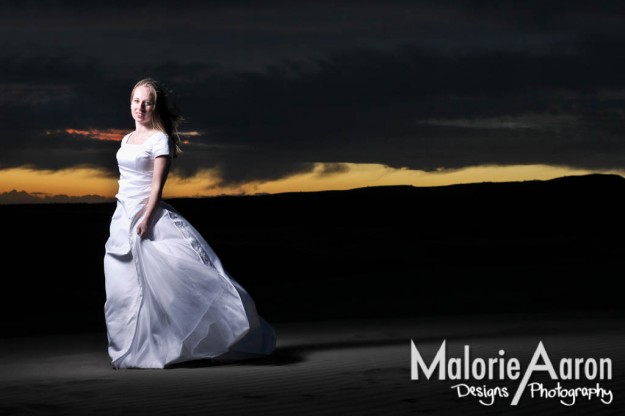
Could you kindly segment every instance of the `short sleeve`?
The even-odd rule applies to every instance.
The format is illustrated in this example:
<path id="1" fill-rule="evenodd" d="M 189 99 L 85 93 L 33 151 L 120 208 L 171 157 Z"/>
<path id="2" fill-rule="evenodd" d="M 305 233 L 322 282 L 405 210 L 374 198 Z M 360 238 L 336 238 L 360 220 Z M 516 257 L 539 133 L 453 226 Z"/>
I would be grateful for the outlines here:
<path id="1" fill-rule="evenodd" d="M 152 157 L 156 158 L 156 157 L 165 155 L 170 156 L 171 154 L 170 148 L 169 137 L 164 133 L 158 133 L 155 138 L 152 146 L 151 153 Z"/>

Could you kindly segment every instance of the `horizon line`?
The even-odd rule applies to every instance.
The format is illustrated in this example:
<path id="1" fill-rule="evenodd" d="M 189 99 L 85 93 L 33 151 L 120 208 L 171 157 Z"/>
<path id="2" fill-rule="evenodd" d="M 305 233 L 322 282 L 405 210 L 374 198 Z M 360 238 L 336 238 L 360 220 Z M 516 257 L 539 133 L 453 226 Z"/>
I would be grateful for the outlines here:
<path id="1" fill-rule="evenodd" d="M 625 176 L 615 173 L 587 173 L 589 174 L 567 175 L 545 179 L 531 179 L 500 181 L 481 181 L 435 185 L 425 185 L 421 186 L 408 184 L 369 185 L 346 189 L 305 190 L 299 191 L 243 193 L 224 193 L 216 195 L 163 197 L 163 200 L 209 199 L 227 197 L 248 197 L 277 195 L 300 194 L 307 194 L 329 192 L 347 192 L 364 189 L 379 188 L 392 188 L 407 187 L 419 189 L 444 188 L 463 186 L 470 186 L 492 184 L 502 185 L 509 184 L 539 182 L 551 182 L 564 179 L 577 178 L 600 177 L 617 177 L 625 180 Z M 14 205 L 85 204 L 104 204 L 116 202 L 116 197 L 107 197 L 95 194 L 90 194 L 75 196 L 69 196 L 65 194 L 54 195 L 41 197 L 23 190 L 19 191 L 15 189 L 0 194 L 0 206 Z M 3 202 L 2 197 L 13 194 L 20 194 L 29 201 L 17 202 Z"/>

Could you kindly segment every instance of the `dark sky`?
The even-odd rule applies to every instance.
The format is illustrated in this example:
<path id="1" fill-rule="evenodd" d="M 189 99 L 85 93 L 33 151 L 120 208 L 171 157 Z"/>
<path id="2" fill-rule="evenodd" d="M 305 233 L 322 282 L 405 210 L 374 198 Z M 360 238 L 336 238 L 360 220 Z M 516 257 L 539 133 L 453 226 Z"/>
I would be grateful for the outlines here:
<path id="1" fill-rule="evenodd" d="M 172 89 L 186 120 L 182 130 L 199 132 L 185 148 L 184 163 L 177 163 L 178 174 L 190 175 L 202 168 L 219 168 L 225 185 L 256 179 L 268 180 L 310 170 L 314 162 L 337 163 L 329 169 L 344 170 L 342 162 L 375 163 L 421 170 L 453 169 L 478 165 L 545 164 L 597 170 L 616 170 L 625 168 L 625 4 L 621 1 L 381 1 L 377 2 L 165 1 L 0 1 L 0 125 L 3 129 L 0 169 L 23 166 L 44 170 L 81 166 L 99 167 L 116 176 L 114 153 L 119 143 L 70 135 L 66 130 L 131 130 L 135 127 L 129 112 L 129 93 L 136 81 L 150 75 Z"/>

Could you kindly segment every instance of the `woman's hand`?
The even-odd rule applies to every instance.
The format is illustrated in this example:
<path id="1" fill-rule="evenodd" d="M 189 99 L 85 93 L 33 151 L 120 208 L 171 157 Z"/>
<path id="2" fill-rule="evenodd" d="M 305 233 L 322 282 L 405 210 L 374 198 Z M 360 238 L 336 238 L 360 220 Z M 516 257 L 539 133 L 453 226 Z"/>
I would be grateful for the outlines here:
<path id="1" fill-rule="evenodd" d="M 149 221 L 145 220 L 142 220 L 137 226 L 136 231 L 138 236 L 142 239 L 146 238 L 148 236 L 149 228 Z"/>

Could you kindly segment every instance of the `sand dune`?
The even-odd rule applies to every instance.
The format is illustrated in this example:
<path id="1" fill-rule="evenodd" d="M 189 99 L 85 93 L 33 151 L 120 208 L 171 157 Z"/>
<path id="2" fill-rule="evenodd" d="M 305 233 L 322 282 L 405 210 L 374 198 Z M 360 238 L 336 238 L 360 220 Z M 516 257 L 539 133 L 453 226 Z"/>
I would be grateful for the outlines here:
<path id="1" fill-rule="evenodd" d="M 278 324 L 279 346 L 273 355 L 264 359 L 224 365 L 196 362 L 165 370 L 114 370 L 109 367 L 104 333 L 2 339 L 0 370 L 0 415 L 96 415 L 100 414 L 165 415 L 220 415 L 243 414 L 266 415 L 347 415 L 489 414 L 549 415 L 570 414 L 623 414 L 625 350 L 624 317 L 620 314 L 597 313 L 593 314 L 515 314 L 432 317 L 416 319 L 328 321 Z M 452 381 L 416 381 L 410 379 L 410 342 L 412 338 L 424 355 L 435 353 L 443 339 L 447 340 L 449 354 L 456 354 L 468 343 L 476 356 L 491 356 L 504 348 L 508 357 L 514 356 L 526 364 L 540 339 L 547 347 L 551 358 L 572 357 L 611 357 L 615 370 L 613 379 L 600 383 L 614 392 L 615 400 L 610 406 L 596 400 L 581 400 L 573 407 L 566 407 L 554 399 L 531 399 L 526 392 L 517 407 L 510 406 L 510 399 L 499 399 L 490 407 L 479 404 L 476 398 L 458 398 L 451 388 Z M 515 387 L 517 382 L 491 382 L 485 384 Z M 595 384 L 587 381 L 580 384 L 588 386 Z"/>

